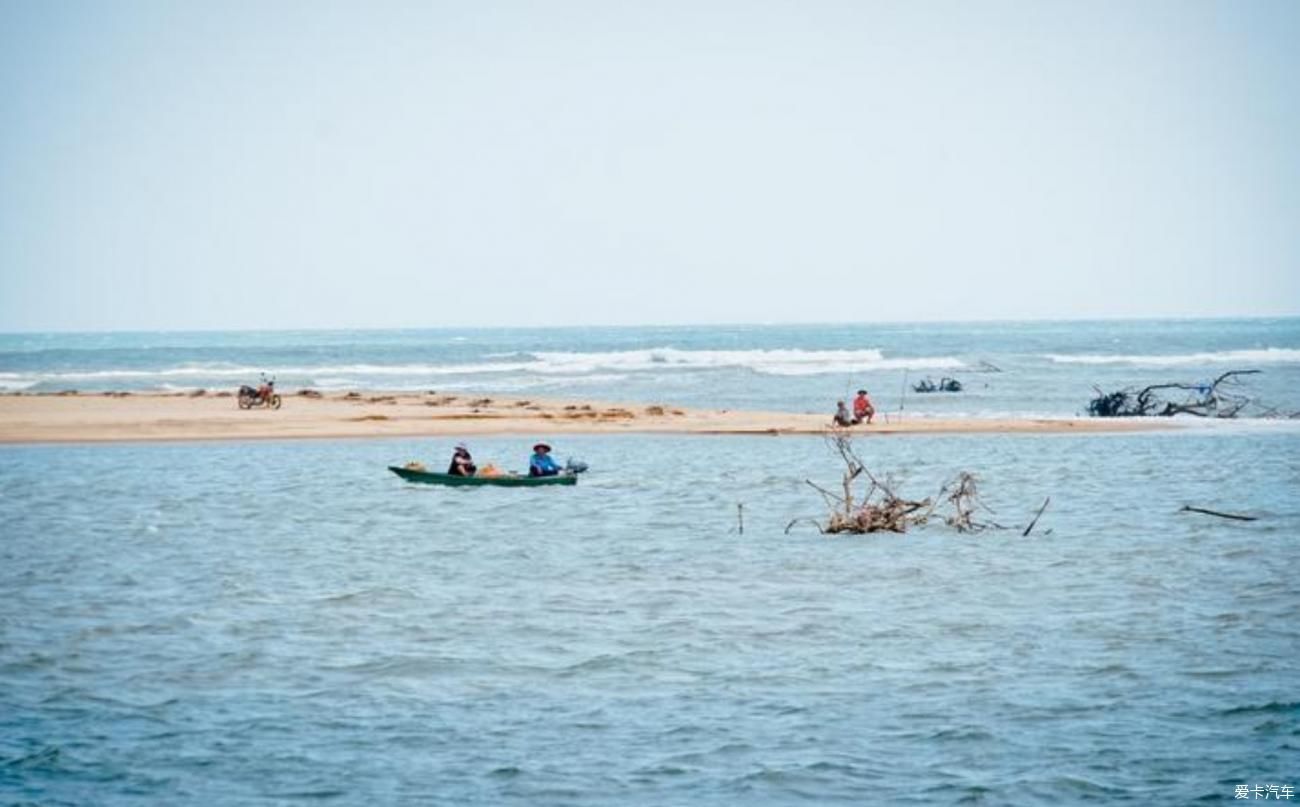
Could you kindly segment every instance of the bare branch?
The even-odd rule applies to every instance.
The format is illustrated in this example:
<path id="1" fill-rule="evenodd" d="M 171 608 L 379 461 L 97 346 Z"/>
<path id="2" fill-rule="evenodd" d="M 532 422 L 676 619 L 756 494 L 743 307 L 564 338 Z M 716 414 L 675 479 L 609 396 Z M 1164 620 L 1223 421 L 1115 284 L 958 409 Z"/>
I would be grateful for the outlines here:
<path id="1" fill-rule="evenodd" d="M 1048 496 L 1028 526 L 1027 526 L 1022 534 L 1022 537 L 1027 537 L 1033 529 L 1036 524 L 1043 513 L 1047 508 L 1050 502 L 1050 496 Z"/>
<path id="2" fill-rule="evenodd" d="M 789 522 L 784 532 L 787 536 L 796 524 L 807 522 L 816 528 L 820 534 L 825 534 L 825 531 L 822 527 L 816 520 L 809 518 L 797 518 Z"/>
<path id="3" fill-rule="evenodd" d="M 1226 519 L 1244 521 L 1255 521 L 1259 518 L 1252 516 L 1229 513 L 1186 505 L 1178 512 L 1194 512 Z"/>
<path id="4" fill-rule="evenodd" d="M 1200 417 L 1235 418 L 1250 405 L 1261 406 L 1251 396 L 1228 391 L 1245 386 L 1240 383 L 1241 377 L 1260 373 L 1260 370 L 1232 370 L 1222 373 L 1211 382 L 1194 384 L 1173 382 L 1149 385 L 1140 389 L 1128 388 L 1106 393 L 1094 385 L 1096 396 L 1089 402 L 1088 410 L 1091 415 L 1099 417 L 1123 417 L 1191 415 Z M 1169 400 L 1165 393 L 1179 391 L 1193 394 L 1180 400 Z M 1266 410 L 1262 416 L 1274 416 L 1275 410 Z"/>
<path id="5" fill-rule="evenodd" d="M 828 534 L 885 532 L 904 533 L 908 527 L 924 524 L 934 515 L 937 504 L 942 501 L 952 506 L 954 513 L 944 519 L 946 523 L 963 532 L 978 532 L 995 525 L 975 521 L 974 514 L 979 510 L 994 512 L 978 499 L 975 477 L 965 471 L 940 489 L 938 496 L 917 501 L 905 499 L 898 495 L 888 477 L 883 481 L 869 470 L 856 452 L 850 436 L 839 433 L 830 433 L 825 437 L 846 467 L 842 475 L 843 496 L 837 495 L 809 480 L 804 481 L 821 494 L 830 512 L 824 527 L 818 523 L 819 529 Z M 870 482 L 861 498 L 855 496 L 855 483 L 862 477 Z"/>

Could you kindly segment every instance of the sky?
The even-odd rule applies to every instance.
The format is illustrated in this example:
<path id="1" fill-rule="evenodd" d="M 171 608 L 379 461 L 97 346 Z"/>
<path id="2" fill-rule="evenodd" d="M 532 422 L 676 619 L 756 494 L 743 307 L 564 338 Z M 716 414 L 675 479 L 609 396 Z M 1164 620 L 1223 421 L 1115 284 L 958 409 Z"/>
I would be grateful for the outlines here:
<path id="1" fill-rule="evenodd" d="M 518 2 L 0 2 L 0 331 L 591 325 L 1296 315 L 1300 300 L 1300 2 L 1055 2 Z"/>

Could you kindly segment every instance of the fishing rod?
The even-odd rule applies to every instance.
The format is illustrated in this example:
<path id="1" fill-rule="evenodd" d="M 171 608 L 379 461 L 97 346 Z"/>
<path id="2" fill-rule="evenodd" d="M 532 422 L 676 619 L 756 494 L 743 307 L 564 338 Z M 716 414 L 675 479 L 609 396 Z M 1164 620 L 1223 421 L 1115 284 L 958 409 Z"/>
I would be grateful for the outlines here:
<path id="1" fill-rule="evenodd" d="M 900 397 L 900 404 L 898 413 L 900 422 L 903 420 L 903 412 L 905 404 L 906 391 L 907 387 L 907 381 L 909 369 L 908 368 L 904 368 L 902 387 Z"/>

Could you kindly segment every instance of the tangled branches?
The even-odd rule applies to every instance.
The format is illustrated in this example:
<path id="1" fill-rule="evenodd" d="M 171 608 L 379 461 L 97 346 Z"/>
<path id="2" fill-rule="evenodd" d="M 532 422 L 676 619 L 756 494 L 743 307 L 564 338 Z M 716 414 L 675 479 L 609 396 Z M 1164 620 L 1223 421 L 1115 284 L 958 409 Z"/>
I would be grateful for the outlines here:
<path id="1" fill-rule="evenodd" d="M 931 378 L 928 377 L 913 385 L 913 390 L 918 393 L 951 392 L 962 392 L 963 386 L 960 381 L 949 377 L 943 377 L 937 385 Z"/>
<path id="2" fill-rule="evenodd" d="M 988 526 L 974 522 L 974 515 L 978 505 L 976 481 L 973 475 L 963 470 L 953 482 L 941 489 L 940 496 L 952 489 L 946 499 L 953 506 L 953 513 L 945 518 L 945 523 L 961 532 L 972 532 L 981 530 Z"/>
<path id="3" fill-rule="evenodd" d="M 1152 385 L 1136 390 L 1129 388 L 1107 393 L 1096 387 L 1097 396 L 1088 403 L 1089 415 L 1096 417 L 1117 417 L 1168 416 L 1187 414 L 1201 417 L 1234 418 L 1254 400 L 1240 391 L 1240 376 L 1258 374 L 1259 370 L 1234 370 L 1222 374 L 1208 384 L 1169 383 Z M 1170 400 L 1170 391 L 1184 391 L 1181 400 Z"/>
<path id="4" fill-rule="evenodd" d="M 882 532 L 904 533 L 911 526 L 925 524 L 935 513 L 936 508 L 941 502 L 951 505 L 952 513 L 944 517 L 944 523 L 960 532 L 977 532 L 999 524 L 978 522 L 974 515 L 983 505 L 979 503 L 975 476 L 963 471 L 952 481 L 944 485 L 936 496 L 918 500 L 906 499 L 896 494 L 891 484 L 874 476 L 856 454 L 850 437 L 841 433 L 827 434 L 827 441 L 838 453 L 845 465 L 841 483 L 841 493 L 834 493 L 808 480 L 807 484 L 820 492 L 830 511 L 826 524 L 811 521 L 822 534 L 860 534 Z M 862 477 L 868 482 L 865 493 L 859 497 L 855 496 L 855 486 Z M 797 519 L 786 526 L 787 535 L 794 525 L 808 519 Z"/>

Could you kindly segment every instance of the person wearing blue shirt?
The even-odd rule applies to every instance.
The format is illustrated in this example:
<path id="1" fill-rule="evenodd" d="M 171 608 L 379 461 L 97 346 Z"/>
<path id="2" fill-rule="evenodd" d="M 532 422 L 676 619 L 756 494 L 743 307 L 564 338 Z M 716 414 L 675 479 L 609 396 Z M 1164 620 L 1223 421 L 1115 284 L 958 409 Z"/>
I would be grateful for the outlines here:
<path id="1" fill-rule="evenodd" d="M 559 475 L 561 471 L 560 467 L 550 455 L 551 447 L 543 442 L 533 446 L 534 452 L 529 461 L 529 475 L 534 477 Z"/>

